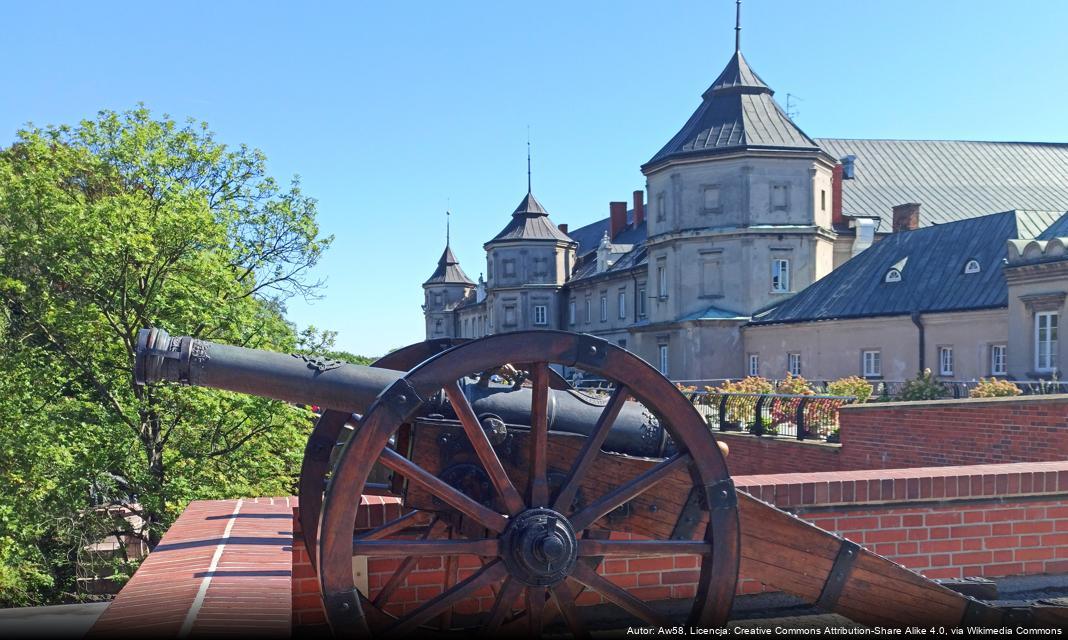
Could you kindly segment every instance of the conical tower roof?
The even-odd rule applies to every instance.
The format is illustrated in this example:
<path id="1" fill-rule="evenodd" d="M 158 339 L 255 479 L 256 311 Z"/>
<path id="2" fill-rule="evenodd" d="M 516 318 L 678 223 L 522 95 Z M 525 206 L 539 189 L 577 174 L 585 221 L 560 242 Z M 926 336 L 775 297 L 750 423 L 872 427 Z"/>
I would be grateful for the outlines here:
<path id="1" fill-rule="evenodd" d="M 568 242 L 574 242 L 569 236 L 561 231 L 550 219 L 548 212 L 529 190 L 526 195 L 512 214 L 512 218 L 502 231 L 486 244 L 490 244 L 501 241 L 532 240 L 546 240 Z"/>
<path id="2" fill-rule="evenodd" d="M 424 286 L 438 284 L 458 284 L 474 286 L 474 282 L 470 280 L 459 265 L 459 263 L 452 251 L 448 243 L 438 262 L 437 268 L 427 281 L 424 282 Z"/>
<path id="3" fill-rule="evenodd" d="M 773 91 L 751 68 L 739 49 L 737 49 L 726 66 L 713 83 L 702 95 L 702 103 L 678 133 L 641 168 L 645 173 L 670 159 L 697 157 L 750 149 L 758 150 L 819 151 L 819 146 L 791 120 L 773 99 Z"/>

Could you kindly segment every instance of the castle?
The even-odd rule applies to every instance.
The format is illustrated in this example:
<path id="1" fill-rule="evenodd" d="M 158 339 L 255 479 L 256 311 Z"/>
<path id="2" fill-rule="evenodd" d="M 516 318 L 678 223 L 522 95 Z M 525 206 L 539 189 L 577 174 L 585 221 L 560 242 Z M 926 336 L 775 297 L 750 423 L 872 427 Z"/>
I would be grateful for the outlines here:
<path id="1" fill-rule="evenodd" d="M 1015 276 L 1020 299 L 1013 303 L 1007 274 L 1029 271 L 1002 267 L 1014 241 L 1016 264 L 1025 262 L 1022 241 L 1040 240 L 1041 273 L 1057 271 L 1047 263 L 1065 261 L 1059 239 L 1068 234 L 1068 145 L 1049 143 L 831 139 L 809 138 L 773 99 L 773 91 L 748 64 L 736 40 L 735 54 L 701 97 L 701 104 L 676 135 L 640 167 L 647 186 L 629 202 L 610 202 L 610 217 L 575 230 L 554 223 L 529 188 L 502 231 L 486 243 L 486 279 L 475 283 L 464 273 L 447 243 L 434 274 L 424 283 L 426 338 L 469 337 L 527 329 L 560 329 L 595 334 L 635 352 L 674 380 L 710 380 L 757 374 L 778 379 L 788 372 L 818 380 L 856 374 L 872 378 L 904 379 L 927 367 L 950 380 L 992 375 L 1028 378 L 1057 376 L 1067 347 L 1055 338 L 1068 284 L 1065 268 L 1052 286 L 1047 275 Z"/>

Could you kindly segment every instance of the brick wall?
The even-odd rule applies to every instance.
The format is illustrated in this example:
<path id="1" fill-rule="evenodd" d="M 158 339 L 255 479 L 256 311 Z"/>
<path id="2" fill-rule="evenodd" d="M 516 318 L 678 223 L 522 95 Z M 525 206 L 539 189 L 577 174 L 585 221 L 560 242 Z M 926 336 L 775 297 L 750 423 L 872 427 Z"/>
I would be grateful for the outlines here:
<path id="1" fill-rule="evenodd" d="M 730 432 L 717 432 L 716 436 L 728 445 L 730 452 L 727 458 L 728 468 L 732 476 L 805 472 L 832 471 L 842 468 L 841 459 L 843 455 L 842 446 L 814 440 L 800 441 L 783 437 L 759 437 L 744 433 Z"/>
<path id="2" fill-rule="evenodd" d="M 842 469 L 892 468 L 1044 461 L 1068 459 L 1068 395 L 873 404 L 844 407 L 840 414 L 842 452 L 840 463 Z"/>

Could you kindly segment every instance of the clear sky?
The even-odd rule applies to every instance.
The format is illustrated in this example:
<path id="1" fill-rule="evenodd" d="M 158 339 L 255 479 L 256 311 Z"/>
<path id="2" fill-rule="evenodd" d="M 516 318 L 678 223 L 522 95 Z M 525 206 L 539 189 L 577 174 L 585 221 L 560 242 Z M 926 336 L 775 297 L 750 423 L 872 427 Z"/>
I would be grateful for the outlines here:
<path id="1" fill-rule="evenodd" d="M 472 280 L 485 268 L 482 244 L 500 230 L 526 191 L 526 127 L 534 144 L 534 191 L 555 221 L 577 227 L 608 215 L 608 201 L 626 199 L 645 182 L 638 169 L 681 127 L 733 51 L 734 0 L 614 2 L 212 2 L 62 3 L 6 1 L 0 4 L 0 144 L 7 145 L 21 125 L 72 123 L 105 108 L 122 110 L 143 102 L 156 112 L 208 121 L 222 141 L 262 148 L 276 177 L 301 175 L 305 191 L 319 200 L 321 230 L 337 239 L 315 274 L 328 280 L 323 300 L 290 302 L 289 319 L 339 331 L 338 347 L 373 356 L 423 338 L 421 282 L 431 274 L 444 245 L 444 210 L 451 207 L 453 248 Z M 1068 36 L 1068 1 L 871 0 L 831 1 L 744 0 L 742 46 L 748 60 L 784 105 L 787 93 L 799 96 L 797 123 L 812 137 L 832 137 L 1068 141 Z"/>

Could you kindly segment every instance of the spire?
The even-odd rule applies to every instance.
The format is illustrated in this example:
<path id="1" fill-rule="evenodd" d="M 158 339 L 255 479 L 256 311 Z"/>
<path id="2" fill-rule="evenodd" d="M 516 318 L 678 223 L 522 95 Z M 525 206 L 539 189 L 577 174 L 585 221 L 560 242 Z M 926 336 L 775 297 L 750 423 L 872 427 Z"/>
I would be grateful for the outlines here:
<path id="1" fill-rule="evenodd" d="M 532 194 L 531 179 L 531 154 L 530 131 L 528 124 L 527 131 L 527 148 L 528 180 L 528 194 Z"/>
<path id="2" fill-rule="evenodd" d="M 446 241 L 446 247 L 448 248 L 450 245 L 450 212 L 447 208 L 446 213 L 447 228 Z"/>
<path id="3" fill-rule="evenodd" d="M 741 29 L 740 22 L 741 0 L 736 0 L 736 10 L 735 43 L 735 51 L 740 53 L 740 35 Z"/>

